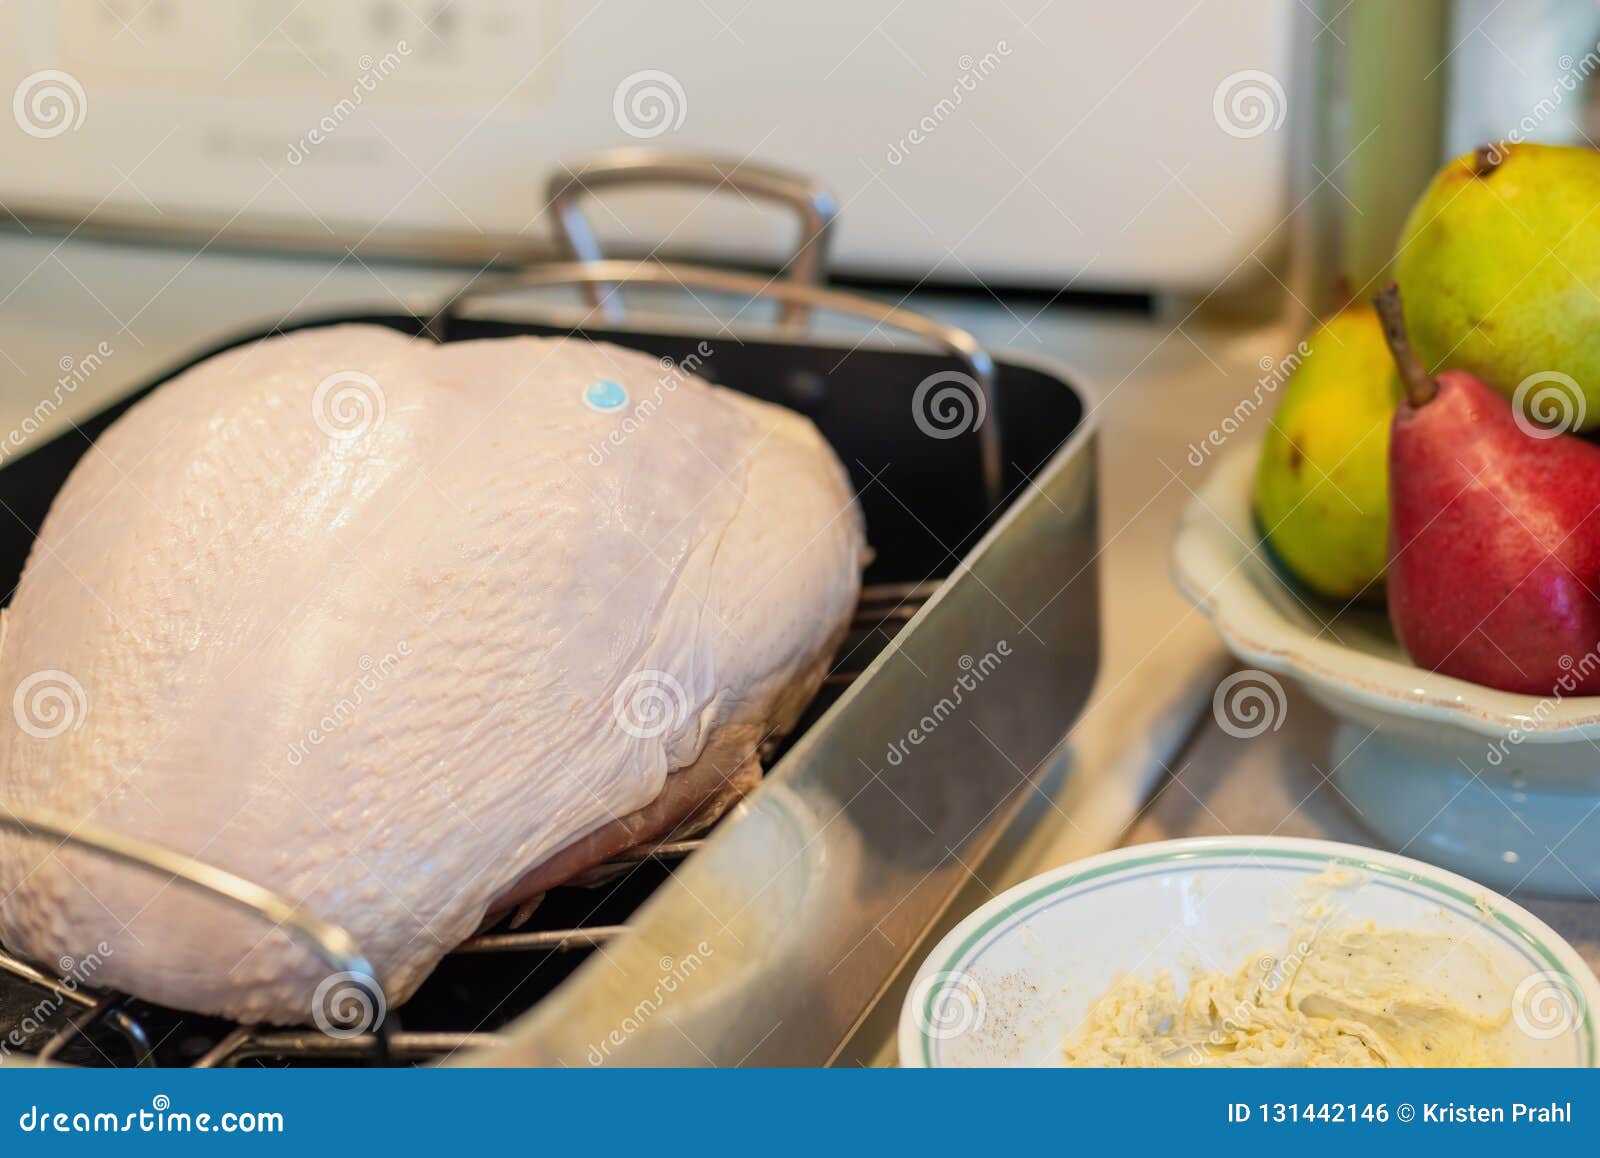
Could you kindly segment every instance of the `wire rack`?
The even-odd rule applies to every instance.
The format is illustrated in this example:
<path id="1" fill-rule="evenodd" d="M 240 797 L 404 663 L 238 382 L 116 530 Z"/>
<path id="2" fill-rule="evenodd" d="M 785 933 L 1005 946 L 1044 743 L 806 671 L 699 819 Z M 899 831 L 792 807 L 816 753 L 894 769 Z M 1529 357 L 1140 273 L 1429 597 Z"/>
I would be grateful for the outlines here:
<path id="1" fill-rule="evenodd" d="M 237 1024 L 157 1006 L 121 993 L 104 991 L 46 971 L 0 948 L 0 1058 L 88 1066 L 387 1065 L 435 1063 L 498 1042 L 504 1029 L 555 988 L 591 954 L 627 931 L 627 918 L 703 843 L 704 837 L 643 845 L 550 892 L 531 914 L 519 914 L 457 946 L 403 1008 L 391 1012 L 377 1031 L 338 1038 L 310 1028 L 287 1030 Z M 937 582 L 877 584 L 864 589 L 839 661 L 792 736 L 763 750 L 763 763 L 769 766 L 861 673 L 937 589 Z"/>

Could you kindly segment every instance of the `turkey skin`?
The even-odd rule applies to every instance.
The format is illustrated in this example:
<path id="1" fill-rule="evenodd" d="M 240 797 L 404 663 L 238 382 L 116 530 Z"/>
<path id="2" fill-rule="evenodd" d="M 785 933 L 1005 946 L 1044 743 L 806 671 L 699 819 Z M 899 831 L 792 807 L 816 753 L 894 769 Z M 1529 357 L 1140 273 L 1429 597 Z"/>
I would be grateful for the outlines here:
<path id="1" fill-rule="evenodd" d="M 0 736 L 0 802 L 142 838 L 233 872 L 348 930 L 371 962 L 387 1003 L 402 1003 L 445 955 L 487 919 L 633 843 L 663 835 L 725 804 L 754 779 L 758 743 L 793 724 L 823 678 L 855 607 L 865 549 L 862 520 L 845 471 L 812 425 L 797 414 L 714 386 L 646 355 L 581 340 L 517 338 L 436 345 L 377 327 L 343 326 L 276 337 L 205 360 L 134 406 L 88 450 L 54 501 L 2 624 L 0 687 L 14 707 Z M 285 932 L 176 882 L 39 838 L 0 839 L 0 941 L 35 961 L 98 958 L 93 985 L 243 1022 L 312 1023 L 331 966 Z"/>

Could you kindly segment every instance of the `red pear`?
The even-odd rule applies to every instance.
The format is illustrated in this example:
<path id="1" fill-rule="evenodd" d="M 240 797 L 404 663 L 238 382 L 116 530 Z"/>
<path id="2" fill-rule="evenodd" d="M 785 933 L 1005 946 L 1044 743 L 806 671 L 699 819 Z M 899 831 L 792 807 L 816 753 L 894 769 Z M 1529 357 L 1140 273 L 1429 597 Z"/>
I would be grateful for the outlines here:
<path id="1" fill-rule="evenodd" d="M 1545 696 L 1600 694 L 1600 448 L 1572 435 L 1538 428 L 1520 417 L 1505 397 L 1469 373 L 1449 370 L 1431 378 L 1406 339 L 1399 294 L 1391 285 L 1375 300 L 1407 392 L 1393 419 L 1390 448 L 1390 535 L 1387 580 L 1390 618 L 1405 651 L 1419 666 L 1501 690 Z"/>

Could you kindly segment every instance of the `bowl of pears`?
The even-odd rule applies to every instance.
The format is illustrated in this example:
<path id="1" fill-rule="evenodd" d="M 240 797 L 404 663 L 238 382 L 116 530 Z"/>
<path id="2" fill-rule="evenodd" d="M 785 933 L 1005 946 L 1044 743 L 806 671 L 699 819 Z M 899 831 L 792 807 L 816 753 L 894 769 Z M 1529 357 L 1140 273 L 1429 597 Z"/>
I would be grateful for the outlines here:
<path id="1" fill-rule="evenodd" d="M 1600 895 L 1600 151 L 1517 143 L 1481 148 L 1444 166 L 1410 213 L 1397 247 L 1389 286 L 1318 324 L 1302 345 L 1263 436 L 1249 445 L 1227 446 L 1182 517 L 1174 554 L 1175 579 L 1245 666 L 1293 678 L 1334 715 L 1332 777 L 1365 824 L 1386 843 L 1507 891 L 1588 897 Z"/>

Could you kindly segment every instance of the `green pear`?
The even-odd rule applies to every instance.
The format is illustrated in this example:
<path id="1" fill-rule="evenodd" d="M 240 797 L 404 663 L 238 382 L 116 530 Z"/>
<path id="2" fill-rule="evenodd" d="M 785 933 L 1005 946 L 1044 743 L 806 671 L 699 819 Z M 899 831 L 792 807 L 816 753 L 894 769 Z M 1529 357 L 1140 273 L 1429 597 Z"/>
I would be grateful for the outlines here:
<path id="1" fill-rule="evenodd" d="M 1284 386 L 1284 394 L 1267 432 L 1257 472 L 1254 500 L 1255 517 L 1274 555 L 1306 588 L 1337 600 L 1379 596 L 1387 554 L 1388 516 L 1388 448 L 1390 421 L 1402 393 L 1398 372 L 1386 346 L 1380 321 L 1371 306 L 1351 306 L 1327 321 L 1303 345 L 1304 355 Z"/>
<path id="2" fill-rule="evenodd" d="M 1412 211 L 1403 232 L 1394 270 L 1414 346 L 1431 372 L 1462 368 L 1513 399 L 1534 421 L 1568 430 L 1600 426 L 1600 153 L 1590 149 L 1522 143 L 1486 147 L 1452 161 L 1439 172 Z"/>

